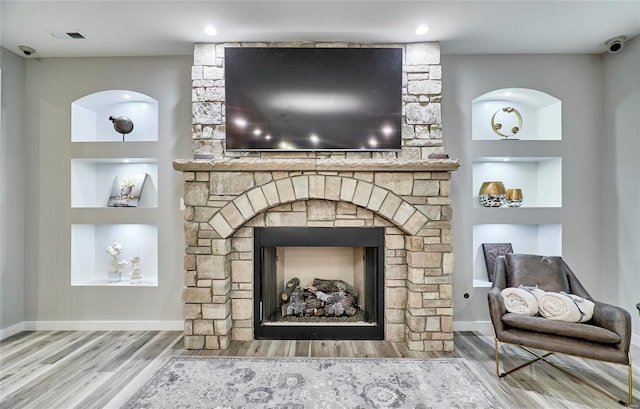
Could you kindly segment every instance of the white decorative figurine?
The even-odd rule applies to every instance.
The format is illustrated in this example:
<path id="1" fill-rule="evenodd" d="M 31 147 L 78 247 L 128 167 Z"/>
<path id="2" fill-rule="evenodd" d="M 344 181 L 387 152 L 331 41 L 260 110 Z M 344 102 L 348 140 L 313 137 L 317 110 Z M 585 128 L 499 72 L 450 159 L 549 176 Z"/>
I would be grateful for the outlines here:
<path id="1" fill-rule="evenodd" d="M 108 265 L 108 275 L 109 273 L 108 282 L 117 282 L 121 281 L 121 275 L 122 271 L 126 265 L 128 261 L 121 260 L 122 252 L 122 244 L 115 242 L 106 248 L 106 252 L 112 257 Z"/>
<path id="2" fill-rule="evenodd" d="M 142 277 L 141 273 L 140 260 L 140 256 L 136 255 L 135 255 L 130 258 L 131 269 L 130 276 L 131 282 L 132 284 L 141 281 Z"/>

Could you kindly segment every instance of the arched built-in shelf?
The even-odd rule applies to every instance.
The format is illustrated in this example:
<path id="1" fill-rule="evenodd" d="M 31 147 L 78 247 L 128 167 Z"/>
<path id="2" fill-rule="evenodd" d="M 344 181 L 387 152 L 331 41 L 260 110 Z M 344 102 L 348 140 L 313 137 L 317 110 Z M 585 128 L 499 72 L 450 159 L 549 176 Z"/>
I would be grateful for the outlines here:
<path id="1" fill-rule="evenodd" d="M 504 88 L 485 93 L 472 101 L 472 123 L 471 148 L 474 153 L 471 166 L 472 180 L 470 203 L 473 244 L 473 287 L 490 287 L 482 243 L 511 243 L 514 252 L 562 256 L 562 231 L 561 216 L 563 199 L 562 152 L 562 104 L 559 99 L 544 92 L 525 88 Z M 522 207 L 483 207 L 477 199 L 482 182 L 502 181 L 506 189 L 522 189 L 523 198 Z M 495 124 L 501 124 L 500 129 L 494 129 Z"/>
<path id="2" fill-rule="evenodd" d="M 71 104 L 70 202 L 71 206 L 71 286 L 158 286 L 158 187 L 160 183 L 158 176 L 158 101 L 147 95 L 129 90 L 105 90 L 90 94 L 78 99 Z M 123 268 L 120 280 L 115 280 L 109 274 L 109 255 L 105 249 L 115 243 L 121 243 L 123 250 L 122 259 L 128 263 Z M 128 117 L 133 123 L 133 131 L 124 135 L 117 132 L 110 117 Z M 139 256 L 143 279 L 131 280 L 129 276 L 132 270 L 131 258 L 135 255 Z"/>
<path id="3" fill-rule="evenodd" d="M 562 106 L 560 100 L 546 93 L 536 90 L 524 88 L 506 88 L 485 93 L 472 101 L 472 140 L 505 140 L 509 141 L 518 140 L 562 140 Z M 492 126 L 492 117 L 495 123 L 501 123 L 503 128 L 498 131 L 509 137 L 504 137 L 495 132 Z M 502 110 L 506 108 L 514 108 L 521 117 L 521 125 L 515 112 L 507 112 Z M 511 132 L 513 127 L 520 125 L 518 133 Z"/>
<path id="4" fill-rule="evenodd" d="M 147 95 L 138 92 L 127 90 L 106 90 L 90 94 L 78 99 L 72 103 L 72 113 L 71 142 L 124 142 L 131 142 L 158 141 L 158 101 Z M 124 136 L 116 131 L 110 118 L 111 116 L 116 117 L 124 116 L 130 119 L 134 125 L 133 130 Z"/>

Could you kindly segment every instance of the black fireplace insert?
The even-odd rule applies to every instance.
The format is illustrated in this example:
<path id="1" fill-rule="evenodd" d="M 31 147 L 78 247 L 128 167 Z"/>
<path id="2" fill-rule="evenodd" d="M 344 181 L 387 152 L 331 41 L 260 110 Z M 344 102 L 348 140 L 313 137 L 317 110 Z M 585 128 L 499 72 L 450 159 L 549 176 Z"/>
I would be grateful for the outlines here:
<path id="1" fill-rule="evenodd" d="M 254 335 L 256 339 L 311 340 L 384 340 L 384 279 L 385 233 L 384 228 L 355 227 L 254 227 Z"/>

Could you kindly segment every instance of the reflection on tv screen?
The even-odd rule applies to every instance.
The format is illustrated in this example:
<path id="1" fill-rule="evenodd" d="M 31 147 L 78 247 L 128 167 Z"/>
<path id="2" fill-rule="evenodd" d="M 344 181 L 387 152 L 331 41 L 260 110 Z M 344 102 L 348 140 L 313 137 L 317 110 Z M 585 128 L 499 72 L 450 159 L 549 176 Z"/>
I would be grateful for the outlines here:
<path id="1" fill-rule="evenodd" d="M 399 150 L 401 146 L 402 62 L 402 50 L 398 48 L 225 48 L 226 150 L 303 150 L 308 151 L 331 150 Z"/>

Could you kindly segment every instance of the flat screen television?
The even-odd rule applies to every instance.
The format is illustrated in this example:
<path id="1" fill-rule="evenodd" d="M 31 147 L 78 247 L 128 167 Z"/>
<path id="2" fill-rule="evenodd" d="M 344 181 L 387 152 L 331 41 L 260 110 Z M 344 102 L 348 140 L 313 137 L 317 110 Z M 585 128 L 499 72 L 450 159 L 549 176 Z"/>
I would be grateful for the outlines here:
<path id="1" fill-rule="evenodd" d="M 402 76 L 402 48 L 225 48 L 226 149 L 230 151 L 396 151 L 401 149 Z"/>

